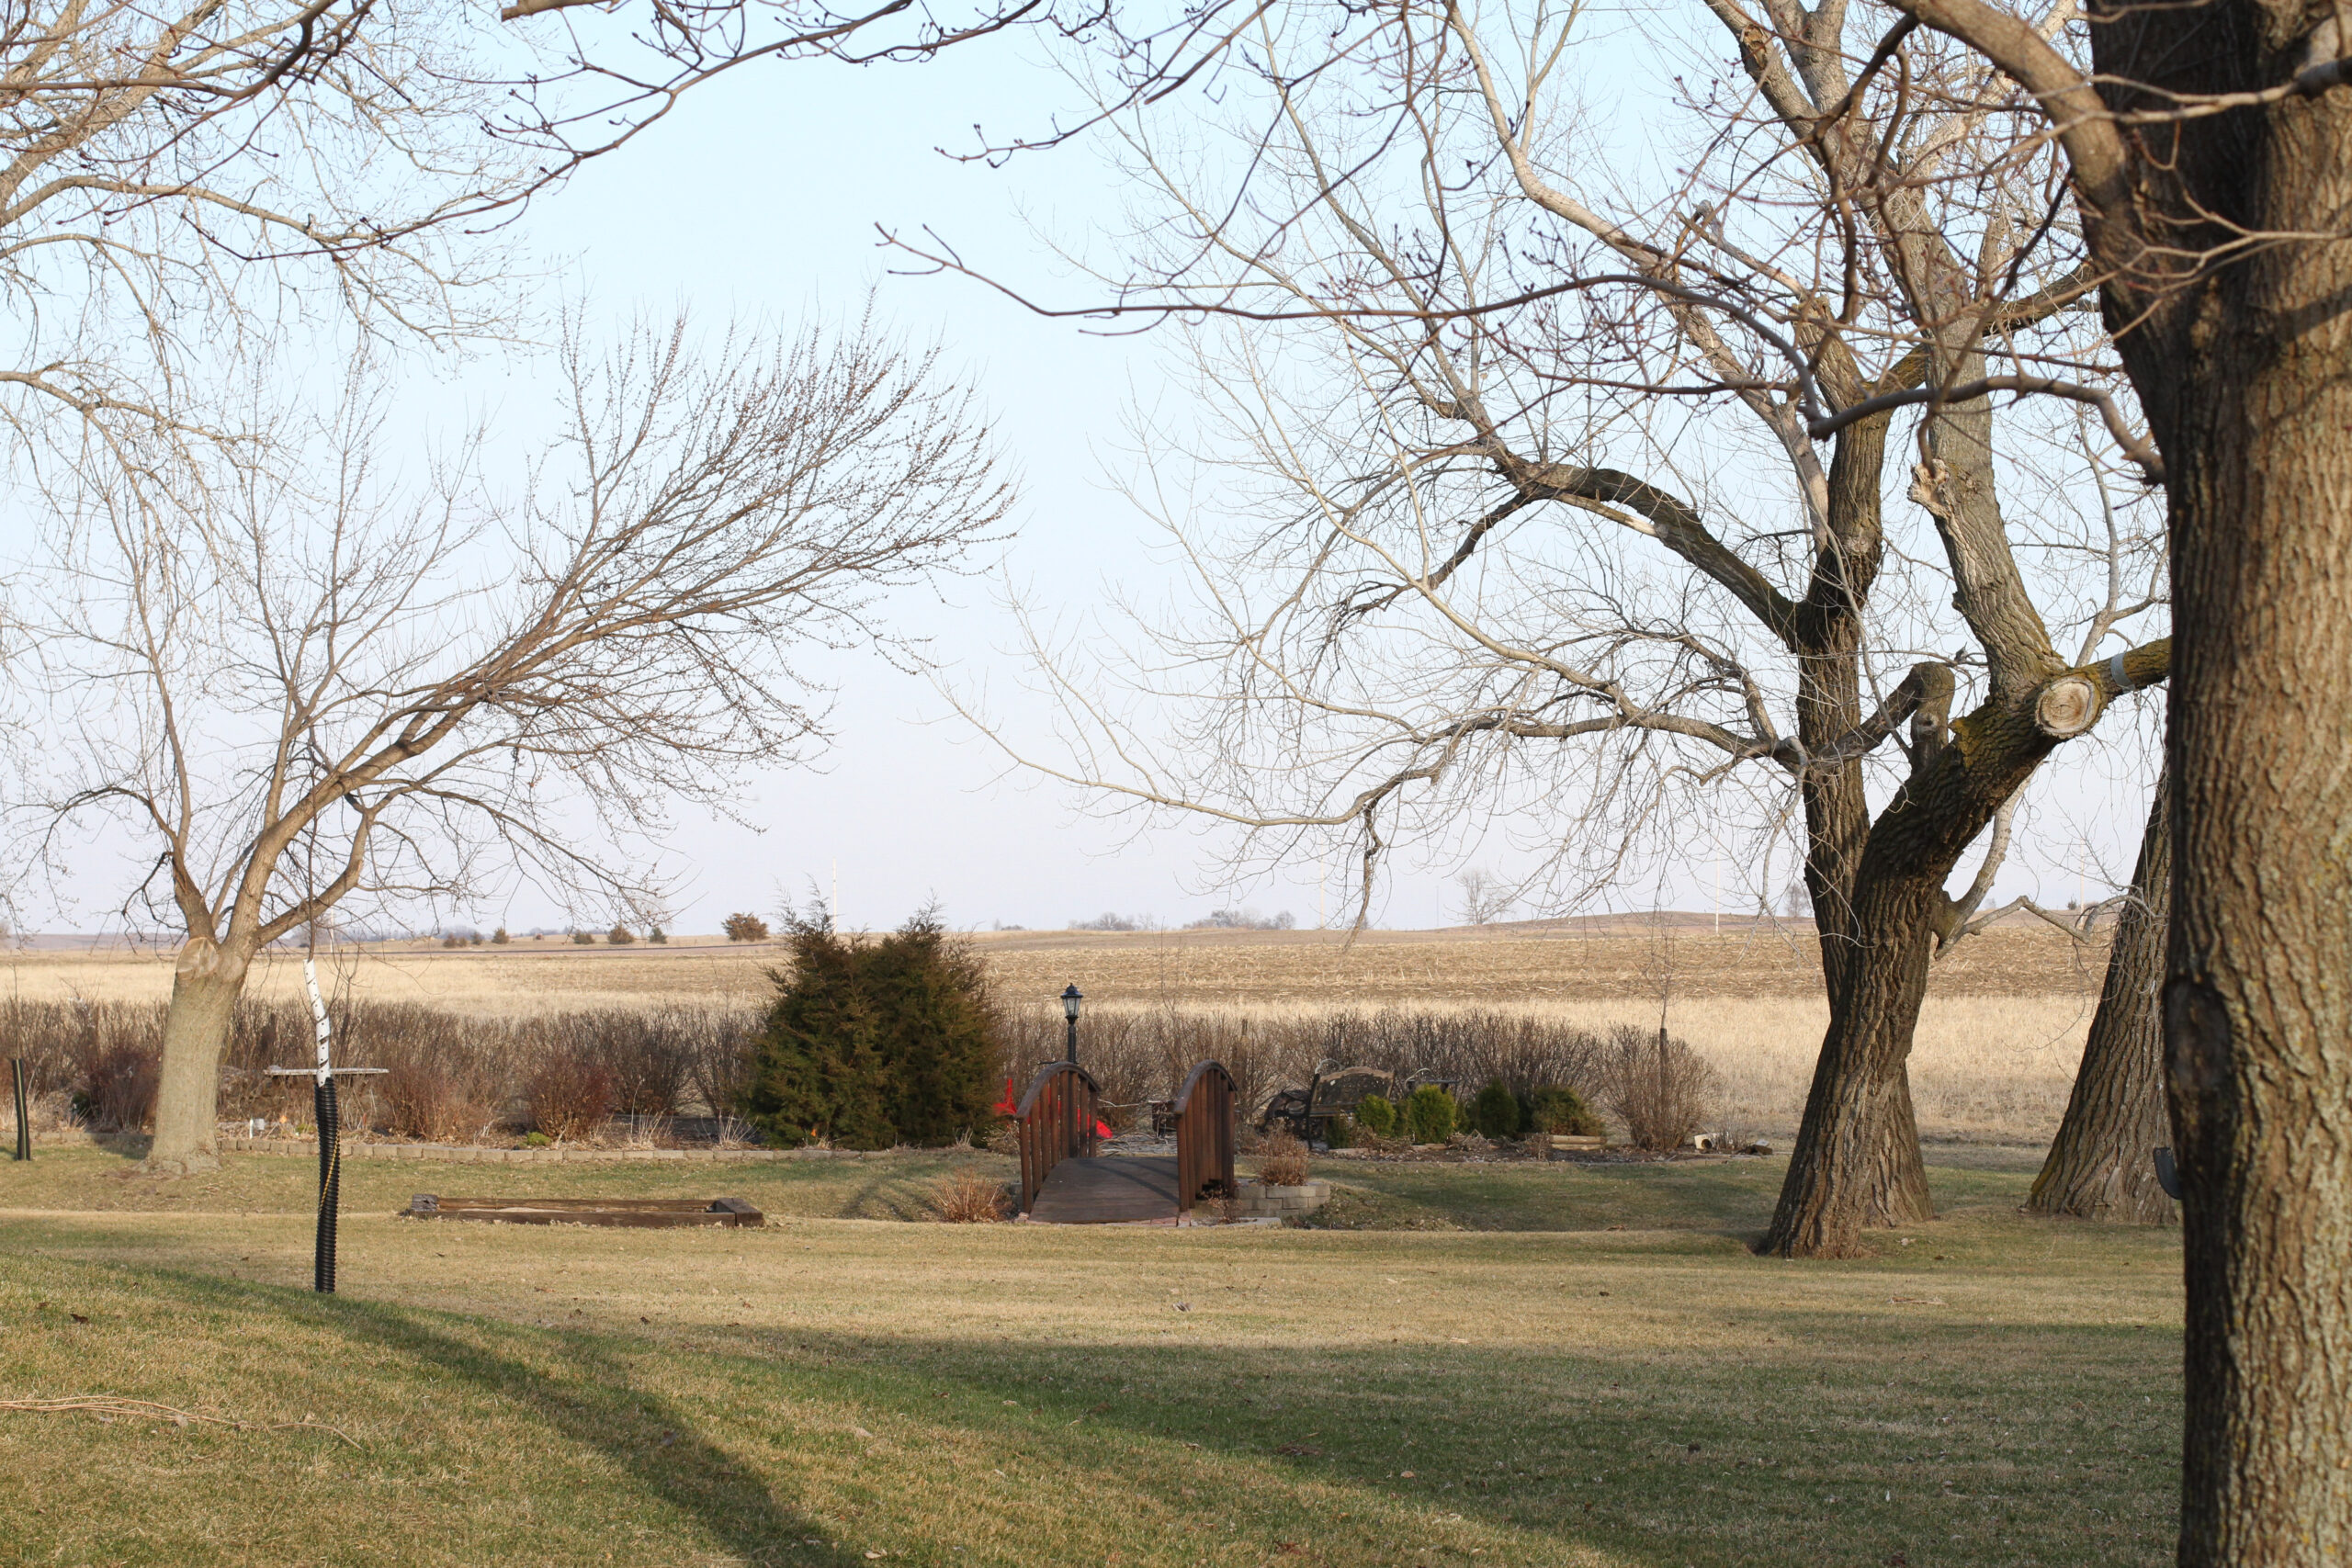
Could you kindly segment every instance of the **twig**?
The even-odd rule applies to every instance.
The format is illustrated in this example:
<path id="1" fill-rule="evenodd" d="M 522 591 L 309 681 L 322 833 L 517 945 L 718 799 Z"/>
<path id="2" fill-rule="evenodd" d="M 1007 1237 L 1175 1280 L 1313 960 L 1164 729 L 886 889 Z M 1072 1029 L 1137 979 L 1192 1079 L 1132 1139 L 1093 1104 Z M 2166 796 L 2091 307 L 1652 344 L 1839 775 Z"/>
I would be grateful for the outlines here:
<path id="1" fill-rule="evenodd" d="M 253 1423 L 176 1408 L 155 1402 L 101 1395 L 0 1401 L 0 1411 L 45 1414 L 85 1412 L 108 1416 L 141 1416 L 169 1420 L 181 1427 L 195 1423 L 224 1427 L 234 1430 L 268 1432 L 297 1428 L 314 1428 L 329 1432 L 356 1449 L 365 1447 L 338 1427 L 311 1418 L 280 1423 Z"/>

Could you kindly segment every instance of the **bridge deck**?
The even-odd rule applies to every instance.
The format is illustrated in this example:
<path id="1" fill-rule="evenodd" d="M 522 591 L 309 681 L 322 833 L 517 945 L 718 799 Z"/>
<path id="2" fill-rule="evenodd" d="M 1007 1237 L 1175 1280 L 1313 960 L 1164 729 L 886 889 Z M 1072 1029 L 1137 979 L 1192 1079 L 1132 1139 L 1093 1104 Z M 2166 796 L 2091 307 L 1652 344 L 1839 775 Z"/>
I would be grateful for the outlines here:
<path id="1" fill-rule="evenodd" d="M 1174 1221 L 1177 1216 L 1177 1159 L 1168 1156 L 1069 1157 L 1055 1165 L 1036 1196 L 1030 1217 L 1039 1223 L 1097 1224 Z"/>

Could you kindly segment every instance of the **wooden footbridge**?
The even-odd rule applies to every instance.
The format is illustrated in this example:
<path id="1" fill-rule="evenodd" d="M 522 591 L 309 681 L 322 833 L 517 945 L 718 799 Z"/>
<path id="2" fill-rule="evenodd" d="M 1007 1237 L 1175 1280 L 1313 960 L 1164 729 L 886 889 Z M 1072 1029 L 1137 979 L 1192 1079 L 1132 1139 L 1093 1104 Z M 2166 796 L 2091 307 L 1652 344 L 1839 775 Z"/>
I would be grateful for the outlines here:
<path id="1" fill-rule="evenodd" d="M 1234 1080 L 1222 1064 L 1206 1060 L 1193 1068 L 1174 1102 L 1174 1134 L 1178 1153 L 1173 1156 L 1102 1156 L 1100 1146 L 1100 1089 L 1091 1076 L 1074 1063 L 1052 1063 L 1040 1071 L 1017 1106 L 1015 1120 L 1021 1160 L 1020 1210 L 1032 1222 L 1062 1224 L 1181 1223 L 1201 1201 L 1217 1200 L 1234 1192 Z"/>

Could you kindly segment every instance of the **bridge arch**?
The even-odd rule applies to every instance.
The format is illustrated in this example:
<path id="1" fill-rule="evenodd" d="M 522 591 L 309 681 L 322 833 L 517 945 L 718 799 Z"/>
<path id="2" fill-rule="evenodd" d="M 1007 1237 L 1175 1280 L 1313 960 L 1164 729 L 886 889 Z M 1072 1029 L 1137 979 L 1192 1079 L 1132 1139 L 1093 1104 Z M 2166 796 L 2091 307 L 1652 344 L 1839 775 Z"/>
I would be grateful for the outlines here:
<path id="1" fill-rule="evenodd" d="M 1038 1192 L 1056 1166 L 1066 1158 L 1091 1156 L 1097 1152 L 1101 1090 L 1093 1077 L 1073 1062 L 1053 1062 L 1041 1068 L 1017 1105 L 1014 1118 L 1021 1166 L 1020 1213 L 1031 1213 Z"/>
<path id="2" fill-rule="evenodd" d="M 1226 1198 L 1235 1195 L 1235 1081 L 1228 1069 L 1216 1060 L 1199 1062 L 1188 1076 L 1173 1104 L 1177 1153 L 1177 1198 L 1179 1213 L 1189 1213 L 1202 1198 Z"/>

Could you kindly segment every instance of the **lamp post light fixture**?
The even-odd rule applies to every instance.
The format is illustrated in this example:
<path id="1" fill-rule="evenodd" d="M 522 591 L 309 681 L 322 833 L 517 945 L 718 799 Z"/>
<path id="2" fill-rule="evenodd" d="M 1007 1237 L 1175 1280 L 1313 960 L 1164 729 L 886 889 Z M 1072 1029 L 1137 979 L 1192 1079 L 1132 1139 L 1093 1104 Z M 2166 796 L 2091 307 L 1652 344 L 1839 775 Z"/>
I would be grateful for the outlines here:
<path id="1" fill-rule="evenodd" d="M 1060 997 L 1067 1021 L 1066 1061 L 1074 1066 L 1078 1061 L 1078 1037 L 1077 1031 L 1082 994 L 1073 983 L 1067 987 Z"/>

